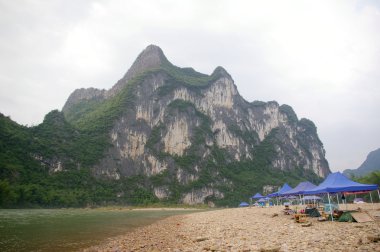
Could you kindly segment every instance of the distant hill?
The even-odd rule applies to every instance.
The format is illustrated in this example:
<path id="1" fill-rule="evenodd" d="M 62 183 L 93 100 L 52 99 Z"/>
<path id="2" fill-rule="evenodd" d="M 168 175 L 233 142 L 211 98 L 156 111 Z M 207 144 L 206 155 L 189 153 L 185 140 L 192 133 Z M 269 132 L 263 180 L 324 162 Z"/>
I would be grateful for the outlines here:
<path id="1" fill-rule="evenodd" d="M 380 171 L 380 148 L 378 149 L 373 151 L 369 153 L 366 159 L 362 164 L 361 166 L 356 169 L 348 169 L 344 170 L 344 174 L 349 176 L 353 174 L 353 175 L 358 176 L 363 176 L 368 174 L 374 171 Z"/>

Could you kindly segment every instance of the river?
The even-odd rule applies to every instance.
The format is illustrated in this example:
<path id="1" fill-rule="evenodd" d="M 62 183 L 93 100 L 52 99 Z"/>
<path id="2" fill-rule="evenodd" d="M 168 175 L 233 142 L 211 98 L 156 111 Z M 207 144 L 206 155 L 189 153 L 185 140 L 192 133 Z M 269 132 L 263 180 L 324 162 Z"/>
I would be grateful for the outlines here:
<path id="1" fill-rule="evenodd" d="M 198 210 L 155 209 L 151 210 L 133 210 L 124 208 L 116 209 L 0 209 L 0 251 L 74 251 L 104 242 L 109 238 L 126 233 L 137 227 L 150 224 L 157 220 L 173 215 L 190 213 Z"/>

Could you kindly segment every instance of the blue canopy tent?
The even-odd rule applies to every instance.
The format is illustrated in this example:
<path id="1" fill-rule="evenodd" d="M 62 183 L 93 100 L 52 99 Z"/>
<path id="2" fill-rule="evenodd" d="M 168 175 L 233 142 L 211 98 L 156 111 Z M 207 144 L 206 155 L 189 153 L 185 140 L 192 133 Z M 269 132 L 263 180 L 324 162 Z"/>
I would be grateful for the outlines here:
<path id="1" fill-rule="evenodd" d="M 281 194 L 281 196 L 285 196 L 298 195 L 301 203 L 302 205 L 302 200 L 301 195 L 305 194 L 304 193 L 304 191 L 312 189 L 316 187 L 317 186 L 308 181 L 304 181 L 306 182 L 300 182 L 296 187 Z"/>
<path id="2" fill-rule="evenodd" d="M 356 192 L 370 192 L 374 190 L 378 190 L 378 185 L 374 184 L 363 184 L 353 181 L 349 179 L 339 172 L 335 172 L 328 175 L 328 177 L 318 186 L 312 189 L 304 191 L 304 195 L 327 194 L 329 203 L 331 206 L 330 195 L 331 193 Z M 332 208 L 330 208 L 330 214 L 332 219 Z M 371 201 L 372 203 L 372 197 L 370 193 Z M 380 199 L 380 193 L 379 196 Z M 338 194 L 337 197 L 338 199 Z"/>
<path id="3" fill-rule="evenodd" d="M 345 192 L 366 192 L 376 190 L 378 189 L 378 185 L 374 184 L 362 184 L 351 180 L 339 172 L 335 172 L 328 175 L 328 177 L 318 186 L 312 189 L 303 191 L 303 194 L 307 195 L 320 194 L 332 193 Z"/>
<path id="4" fill-rule="evenodd" d="M 312 183 L 308 181 L 306 181 L 304 182 L 299 183 L 296 187 L 281 194 L 281 196 L 299 195 L 303 195 L 305 191 L 310 190 L 316 187 L 318 187 Z"/>
<path id="5" fill-rule="evenodd" d="M 277 192 L 269 194 L 269 195 L 266 196 L 269 197 L 276 197 L 277 203 L 278 206 L 278 197 L 282 194 L 292 189 L 292 187 L 290 187 L 286 182 L 282 187 L 282 188 L 277 191 Z"/>
<path id="6" fill-rule="evenodd" d="M 241 202 L 239 205 L 239 207 L 247 207 L 250 205 L 246 202 Z"/>
<path id="7" fill-rule="evenodd" d="M 259 199 L 264 198 L 266 197 L 260 194 L 261 193 L 256 193 L 253 197 L 252 195 L 252 199 Z"/>
<path id="8" fill-rule="evenodd" d="M 292 189 L 292 187 L 290 187 L 286 182 L 281 189 L 274 193 L 272 193 L 266 196 L 269 197 L 277 197 L 286 192 Z"/>

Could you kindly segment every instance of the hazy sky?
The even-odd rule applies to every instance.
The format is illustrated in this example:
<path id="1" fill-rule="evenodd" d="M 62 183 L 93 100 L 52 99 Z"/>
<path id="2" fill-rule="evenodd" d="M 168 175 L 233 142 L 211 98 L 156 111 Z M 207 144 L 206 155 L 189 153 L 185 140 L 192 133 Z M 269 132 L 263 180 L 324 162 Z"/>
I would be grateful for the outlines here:
<path id="1" fill-rule="evenodd" d="M 92 87 L 108 89 L 125 73 L 139 53 L 149 44 L 155 44 L 161 47 L 169 60 L 176 65 L 183 67 L 190 66 L 198 71 L 210 74 L 216 66 L 221 65 L 231 74 L 240 93 L 247 100 L 277 101 L 293 107 L 299 118 L 306 117 L 315 122 L 320 138 L 324 144 L 332 171 L 358 167 L 369 152 L 380 147 L 380 1 L 320 1 L 240 1 L 236 0 L 150 1 L 137 0 L 133 1 L 76 1 L 0 0 L 0 112 L 21 124 L 34 125 L 41 123 L 44 115 L 54 109 L 61 109 L 71 92 L 80 87 Z"/>

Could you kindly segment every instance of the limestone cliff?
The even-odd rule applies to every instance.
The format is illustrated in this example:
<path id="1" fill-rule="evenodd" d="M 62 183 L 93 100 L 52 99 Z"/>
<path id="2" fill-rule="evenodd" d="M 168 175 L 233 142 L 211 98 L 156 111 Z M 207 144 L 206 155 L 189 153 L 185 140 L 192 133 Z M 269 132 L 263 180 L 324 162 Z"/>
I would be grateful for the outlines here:
<path id="1" fill-rule="evenodd" d="M 151 45 L 142 52 L 122 79 L 109 90 L 82 89 L 74 91 L 63 108 L 64 115 L 71 124 L 79 126 L 83 125 L 89 113 L 100 113 L 109 104 L 114 104 L 128 94 L 128 99 L 120 102 L 123 106 L 108 132 L 110 144 L 105 150 L 103 156 L 91 169 L 97 177 L 105 177 L 117 180 L 141 175 L 151 179 L 147 185 L 159 199 L 171 198 L 176 192 L 180 190 L 179 200 L 185 203 L 192 204 L 225 198 L 226 192 L 234 189 L 234 177 L 232 169 L 240 164 L 246 164 L 254 170 L 267 169 L 280 173 L 305 172 L 322 178 L 330 173 L 323 146 L 318 137 L 315 125 L 310 120 L 304 119 L 299 120 L 290 106 L 280 105 L 276 102 L 247 102 L 240 96 L 232 78 L 222 67 L 217 67 L 211 75 L 201 74 L 190 68 L 180 68 L 173 65 L 168 61 L 159 47 Z M 258 181 L 257 177 L 252 177 L 252 181 Z"/>

